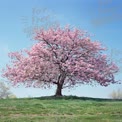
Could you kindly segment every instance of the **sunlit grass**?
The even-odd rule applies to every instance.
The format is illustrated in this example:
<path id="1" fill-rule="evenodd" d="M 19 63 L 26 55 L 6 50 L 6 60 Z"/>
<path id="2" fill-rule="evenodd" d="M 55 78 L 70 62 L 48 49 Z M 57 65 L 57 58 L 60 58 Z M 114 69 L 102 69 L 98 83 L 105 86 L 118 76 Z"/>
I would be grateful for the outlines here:
<path id="1" fill-rule="evenodd" d="M 87 101 L 87 97 L 84 101 L 82 98 L 80 99 L 69 98 L 67 97 L 55 99 L 55 98 L 48 97 L 46 98 L 36 98 L 16 99 L 10 99 L 0 100 L 0 122 L 93 122 L 122 122 L 122 101 L 101 100 L 95 99 L 88 99 Z"/>

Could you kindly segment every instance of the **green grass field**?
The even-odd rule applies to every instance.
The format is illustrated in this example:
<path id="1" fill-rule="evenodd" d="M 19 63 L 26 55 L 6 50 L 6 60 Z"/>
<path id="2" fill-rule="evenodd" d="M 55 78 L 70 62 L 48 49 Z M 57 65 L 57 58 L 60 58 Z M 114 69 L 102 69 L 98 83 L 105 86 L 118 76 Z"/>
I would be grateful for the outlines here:
<path id="1" fill-rule="evenodd" d="M 14 99 L 1 99 L 0 102 L 0 122 L 122 122 L 122 101 L 116 101 L 100 99 L 84 98 L 70 97 L 56 98 L 50 97 L 46 97 L 48 98 L 34 98 Z"/>

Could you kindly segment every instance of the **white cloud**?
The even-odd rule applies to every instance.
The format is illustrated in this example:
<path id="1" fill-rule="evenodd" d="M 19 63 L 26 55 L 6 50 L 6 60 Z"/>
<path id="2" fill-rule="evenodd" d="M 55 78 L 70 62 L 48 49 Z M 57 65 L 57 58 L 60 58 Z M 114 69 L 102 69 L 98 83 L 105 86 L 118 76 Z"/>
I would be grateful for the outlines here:
<path id="1" fill-rule="evenodd" d="M 10 50 L 9 51 L 9 46 L 6 44 L 0 44 L 0 56 L 1 56 L 8 53 Z"/>

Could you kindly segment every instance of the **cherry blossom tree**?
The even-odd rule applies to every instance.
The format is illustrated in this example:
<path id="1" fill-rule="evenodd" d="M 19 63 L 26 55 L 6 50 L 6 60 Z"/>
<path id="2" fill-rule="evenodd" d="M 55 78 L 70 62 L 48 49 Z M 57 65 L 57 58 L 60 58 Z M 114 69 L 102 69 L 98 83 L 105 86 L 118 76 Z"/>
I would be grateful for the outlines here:
<path id="1" fill-rule="evenodd" d="M 21 52 L 13 52 L 9 53 L 9 56 L 11 60 L 11 64 L 6 66 L 6 69 L 4 69 L 3 76 L 5 77 L 12 82 L 13 85 L 22 84 L 26 85 L 28 87 L 32 86 L 35 87 L 50 87 L 53 83 L 57 87 L 55 95 L 58 96 L 62 96 L 62 89 L 66 87 L 70 87 L 69 88 L 78 84 L 92 84 L 96 83 L 101 85 L 102 86 L 108 86 L 109 84 L 113 84 L 119 82 L 115 80 L 114 75 L 116 73 L 119 71 L 117 66 L 112 62 L 111 62 L 105 54 L 103 54 L 103 51 L 106 50 L 101 44 L 100 42 L 96 41 L 92 41 L 89 35 L 85 32 L 81 30 L 76 28 L 72 29 L 68 26 L 64 28 L 59 27 L 55 28 L 50 28 L 46 30 L 44 29 L 40 29 L 36 31 L 34 38 L 34 39 L 38 41 L 29 49 L 20 51 Z"/>

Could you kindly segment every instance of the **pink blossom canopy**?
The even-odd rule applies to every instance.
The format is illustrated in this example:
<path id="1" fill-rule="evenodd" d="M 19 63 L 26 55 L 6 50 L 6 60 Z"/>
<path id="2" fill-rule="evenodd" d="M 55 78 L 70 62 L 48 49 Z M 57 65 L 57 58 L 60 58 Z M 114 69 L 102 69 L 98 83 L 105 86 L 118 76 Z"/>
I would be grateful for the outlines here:
<path id="1" fill-rule="evenodd" d="M 63 87 L 64 86 L 73 86 L 76 84 L 94 84 L 94 81 L 103 86 L 107 86 L 111 83 L 116 83 L 115 79 L 114 78 L 114 73 L 118 73 L 118 67 L 113 63 L 109 61 L 106 55 L 102 54 L 102 52 L 106 49 L 104 48 L 103 48 L 99 42 L 95 41 L 91 41 L 90 37 L 83 31 L 78 29 L 72 29 L 68 27 L 64 28 L 59 27 L 55 28 L 51 28 L 47 30 L 41 29 L 37 31 L 36 32 L 35 40 L 39 41 L 33 45 L 30 49 L 19 52 L 15 52 L 9 53 L 9 55 L 12 60 L 12 64 L 7 66 L 5 70 L 3 75 L 11 81 L 14 85 L 22 83 L 26 85 L 27 86 L 36 86 L 34 87 L 49 86 L 57 82 L 58 82 L 58 78 L 63 74 L 65 74 Z"/>

